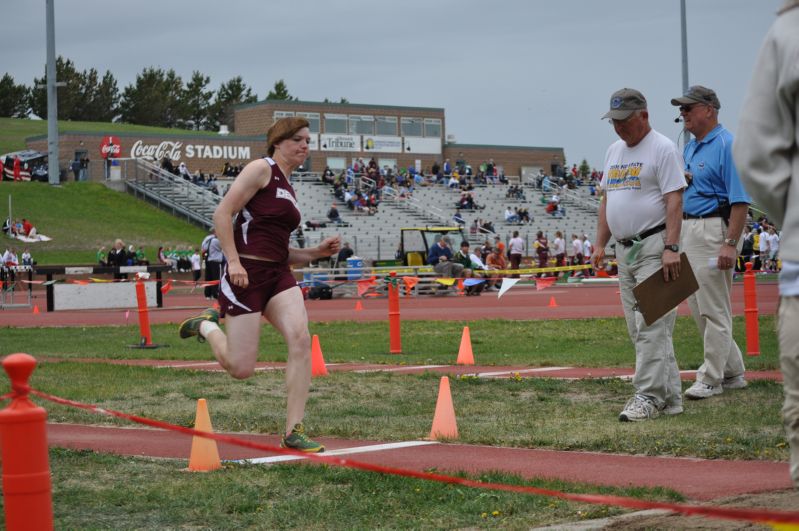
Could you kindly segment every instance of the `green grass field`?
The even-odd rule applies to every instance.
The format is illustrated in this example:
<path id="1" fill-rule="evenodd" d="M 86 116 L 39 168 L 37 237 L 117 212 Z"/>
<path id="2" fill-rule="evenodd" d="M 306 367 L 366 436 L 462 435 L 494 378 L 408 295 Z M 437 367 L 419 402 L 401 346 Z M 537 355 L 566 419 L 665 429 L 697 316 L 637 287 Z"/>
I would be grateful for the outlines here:
<path id="1" fill-rule="evenodd" d="M 617 509 L 568 503 L 549 498 L 490 492 L 319 466 L 230 466 L 211 474 L 185 474 L 186 461 L 133 458 L 56 449 L 50 451 L 56 529 L 256 528 L 362 529 L 527 528 L 619 514 Z M 629 380 L 574 381 L 525 378 L 493 380 L 466 377 L 450 379 L 461 442 L 516 447 L 720 459 L 787 460 L 787 446 L 780 419 L 782 385 L 772 382 L 753 382 L 747 390 L 729 391 L 711 400 L 686 403 L 685 414 L 642 423 L 619 423 L 616 416 L 633 389 Z M 242 382 L 224 374 L 78 362 L 76 358 L 142 358 L 212 360 L 208 345 L 178 340 L 175 325 L 153 325 L 153 341 L 170 347 L 146 352 L 127 348 L 138 338 L 137 326 L 50 328 L 4 328 L 0 309 L 0 357 L 16 351 L 57 360 L 39 366 L 30 382 L 34 387 L 59 396 L 191 427 L 198 398 L 207 398 L 215 430 L 278 433 L 285 417 L 285 392 L 282 372 L 264 372 Z M 387 354 L 387 323 L 311 323 L 311 333 L 320 337 L 327 362 L 454 364 L 463 325 L 469 324 L 476 363 L 487 365 L 630 367 L 635 361 L 623 319 L 589 319 L 573 321 L 539 321 L 403 322 L 403 355 Z M 122 193 L 91 183 L 71 183 L 58 187 L 38 183 L 0 184 L 0 212 L 3 218 L 11 195 L 15 217 L 26 217 L 54 241 L 29 245 L 39 264 L 93 264 L 98 246 L 109 247 L 116 237 L 145 250 L 152 261 L 157 247 L 197 247 L 204 232 Z M 306 422 L 310 434 L 391 441 L 419 439 L 429 434 L 440 377 L 433 374 L 418 375 L 333 373 L 313 381 Z M 526 481 L 497 472 L 478 479 L 578 492 L 596 492 L 665 501 L 681 501 L 681 495 L 664 489 L 614 489 L 542 480 Z M 690 318 L 679 318 L 673 335 L 680 369 L 696 369 L 702 362 L 700 339 Z M 46 122 L 0 119 L 0 153 L 24 148 L 24 137 L 46 133 Z M 761 356 L 744 360 L 751 371 L 779 368 L 773 316 L 761 316 Z M 63 406 L 45 404 L 52 422 L 125 425 L 122 421 Z M 262 361 L 284 361 L 287 353 L 282 338 L 267 326 L 261 336 Z M 61 123 L 60 130 L 156 130 L 109 124 Z M 742 319 L 735 320 L 738 345 L 745 345 Z"/>

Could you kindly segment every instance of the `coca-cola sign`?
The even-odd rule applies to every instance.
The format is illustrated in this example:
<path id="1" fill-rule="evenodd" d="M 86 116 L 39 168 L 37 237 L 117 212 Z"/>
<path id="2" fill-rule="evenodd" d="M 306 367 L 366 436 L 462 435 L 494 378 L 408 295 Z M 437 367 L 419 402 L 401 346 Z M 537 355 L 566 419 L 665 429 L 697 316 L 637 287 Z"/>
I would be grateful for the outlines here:
<path id="1" fill-rule="evenodd" d="M 131 149 L 131 158 L 146 158 L 154 160 L 160 160 L 166 157 L 173 161 L 180 160 L 182 153 L 182 142 L 163 141 L 158 144 L 146 144 L 141 140 L 137 140 Z"/>
<path id="2" fill-rule="evenodd" d="M 163 141 L 157 144 L 145 144 L 141 139 L 133 144 L 130 154 L 131 158 L 145 158 L 153 160 L 160 160 L 166 157 L 173 161 L 179 161 L 185 153 L 186 159 L 211 159 L 234 160 L 249 160 L 251 156 L 250 146 L 217 145 L 209 144 L 195 144 L 189 143 L 184 146 L 183 142 Z"/>
<path id="3" fill-rule="evenodd" d="M 100 148 L 101 155 L 103 159 L 112 158 L 118 158 L 121 153 L 121 144 L 119 138 L 115 136 L 104 136 Z"/>

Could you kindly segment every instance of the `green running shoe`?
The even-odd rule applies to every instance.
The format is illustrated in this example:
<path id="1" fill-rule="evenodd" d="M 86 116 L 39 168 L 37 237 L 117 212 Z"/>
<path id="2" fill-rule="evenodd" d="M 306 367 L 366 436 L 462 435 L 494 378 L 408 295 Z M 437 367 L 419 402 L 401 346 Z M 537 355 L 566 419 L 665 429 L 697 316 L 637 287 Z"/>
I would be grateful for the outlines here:
<path id="1" fill-rule="evenodd" d="M 217 324 L 219 323 L 219 312 L 213 308 L 208 308 L 197 316 L 187 319 L 180 324 L 179 331 L 179 336 L 184 339 L 197 335 L 198 341 L 204 342 L 205 340 L 200 333 L 200 325 L 205 321 L 210 321 Z"/>
<path id="2" fill-rule="evenodd" d="M 281 439 L 280 448 L 288 448 L 308 453 L 313 453 L 324 452 L 324 446 L 308 438 L 304 432 L 304 426 L 301 424 L 296 424 L 289 435 L 285 436 Z"/>

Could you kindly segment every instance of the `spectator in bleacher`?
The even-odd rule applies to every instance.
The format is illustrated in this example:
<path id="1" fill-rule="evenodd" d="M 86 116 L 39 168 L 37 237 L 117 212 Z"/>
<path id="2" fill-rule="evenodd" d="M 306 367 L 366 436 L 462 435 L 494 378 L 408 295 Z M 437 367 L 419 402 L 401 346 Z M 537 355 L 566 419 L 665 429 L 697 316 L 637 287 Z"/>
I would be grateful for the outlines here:
<path id="1" fill-rule="evenodd" d="M 520 238 L 519 231 L 514 231 L 513 235 L 508 244 L 510 264 L 510 269 L 514 270 L 518 270 L 525 250 L 525 244 L 524 239 Z M 514 275 L 513 278 L 519 278 L 519 275 Z"/>
<path id="2" fill-rule="evenodd" d="M 449 179 L 447 185 L 450 189 L 458 188 L 459 184 L 459 176 L 457 172 L 452 172 L 454 173 L 450 174 Z"/>
<path id="3" fill-rule="evenodd" d="M 335 203 L 333 203 L 327 213 L 327 218 L 332 222 L 338 224 L 342 223 L 342 218 L 341 220 L 340 214 L 337 208 Z"/>
<path id="4" fill-rule="evenodd" d="M 484 269 L 484 266 L 474 254 L 470 253 L 470 246 L 469 242 L 465 240 L 461 242 L 460 250 L 456 252 L 453 258 L 453 262 L 459 263 L 463 266 L 463 270 L 461 274 L 462 278 L 473 278 L 476 269 Z M 485 282 L 475 284 L 463 287 L 466 296 L 479 296 L 484 288 Z"/>
<path id="5" fill-rule="evenodd" d="M 175 169 L 170 158 L 166 157 L 164 157 L 161 162 L 161 168 L 166 171 L 172 174 L 176 173 L 175 172 Z"/>
<path id="6" fill-rule="evenodd" d="M 325 184 L 333 184 L 334 182 L 335 175 L 333 171 L 331 170 L 329 166 L 326 166 L 325 169 L 322 174 L 321 179 Z"/>
<path id="7" fill-rule="evenodd" d="M 447 178 L 451 175 L 453 170 L 452 165 L 450 161 L 451 160 L 447 158 L 444 162 L 442 169 L 444 177 Z"/>
<path id="8" fill-rule="evenodd" d="M 481 226 L 484 232 L 493 233 L 497 232 L 496 231 L 493 224 L 490 220 L 485 220 Z"/>
<path id="9" fill-rule="evenodd" d="M 456 211 L 452 218 L 455 223 L 460 226 L 464 226 L 466 223 L 460 211 L 460 209 L 456 209 Z"/>
<path id="10" fill-rule="evenodd" d="M 529 210 L 525 207 L 520 207 L 517 211 L 518 217 L 519 215 L 520 222 L 527 223 L 531 223 L 532 221 L 529 214 Z"/>
<path id="11" fill-rule="evenodd" d="M 519 222 L 519 218 L 517 214 L 512 210 L 510 206 L 508 206 L 505 211 L 504 217 L 506 223 L 517 223 Z"/>
<path id="12" fill-rule="evenodd" d="M 450 278 L 455 278 L 460 276 L 463 269 L 463 265 L 452 261 L 453 255 L 451 248 L 451 241 L 450 237 L 445 235 L 440 238 L 435 244 L 430 247 L 428 258 L 428 264 L 433 266 L 435 272 L 442 276 Z"/>

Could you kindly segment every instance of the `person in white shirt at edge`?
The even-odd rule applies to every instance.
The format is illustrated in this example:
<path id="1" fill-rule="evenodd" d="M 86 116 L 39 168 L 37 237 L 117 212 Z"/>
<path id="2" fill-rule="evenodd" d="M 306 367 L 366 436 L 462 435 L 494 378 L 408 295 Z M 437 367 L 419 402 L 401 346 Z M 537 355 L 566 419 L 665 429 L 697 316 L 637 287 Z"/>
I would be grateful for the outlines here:
<path id="1" fill-rule="evenodd" d="M 613 93 L 610 100 L 610 110 L 602 117 L 611 119 L 615 131 L 621 139 L 610 146 L 606 154 L 604 174 L 600 185 L 604 192 L 599 211 L 596 242 L 590 262 L 597 271 L 603 268 L 605 249 L 611 236 L 615 238 L 621 298 L 629 335 L 635 346 L 636 358 L 633 382 L 635 393 L 628 401 L 619 416 L 619 421 L 643 421 L 656 418 L 661 414 L 674 415 L 683 412 L 681 382 L 673 348 L 672 335 L 677 313 L 675 308 L 650 325 L 646 325 L 641 313 L 637 311 L 633 287 L 661 269 L 666 282 L 675 280 L 680 274 L 679 242 L 682 217 L 682 194 L 686 185 L 681 161 L 675 143 L 650 127 L 646 100 L 638 90 L 626 88 Z"/>

